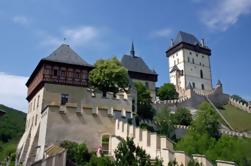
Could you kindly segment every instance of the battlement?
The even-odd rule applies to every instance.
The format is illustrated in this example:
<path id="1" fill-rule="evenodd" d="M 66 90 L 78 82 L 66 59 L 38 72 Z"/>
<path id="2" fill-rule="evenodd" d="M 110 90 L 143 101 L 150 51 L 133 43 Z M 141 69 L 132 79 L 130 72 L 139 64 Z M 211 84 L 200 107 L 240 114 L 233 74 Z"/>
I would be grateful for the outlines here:
<path id="1" fill-rule="evenodd" d="M 189 162 L 192 158 L 199 163 L 204 166 L 212 166 L 212 163 L 207 159 L 205 155 L 195 154 L 191 156 L 187 155 L 184 151 L 175 151 L 173 148 L 173 142 L 166 137 L 165 136 L 161 136 L 156 133 L 150 132 L 146 130 L 129 124 L 122 121 L 116 120 L 115 125 L 115 136 L 112 137 L 111 144 L 111 155 L 114 155 L 114 151 L 117 147 L 120 141 L 121 140 L 117 137 L 121 138 L 126 139 L 127 137 L 134 138 L 134 141 L 135 145 L 139 146 L 146 151 L 147 155 L 148 153 L 152 159 L 158 158 L 163 160 L 163 166 L 167 166 L 170 161 L 172 161 L 176 160 L 179 166 L 180 165 L 188 165 Z M 221 161 L 220 162 L 220 163 L 224 162 L 226 165 L 232 165 L 233 163 L 234 162 Z M 178 127 L 182 127 L 184 126 L 180 126 Z M 217 160 L 217 164 L 218 166 L 218 162 Z"/>
<path id="2" fill-rule="evenodd" d="M 235 99 L 230 97 L 229 100 L 229 104 L 230 104 L 240 109 L 249 113 L 251 113 L 251 105 L 246 104 L 236 100 Z"/>

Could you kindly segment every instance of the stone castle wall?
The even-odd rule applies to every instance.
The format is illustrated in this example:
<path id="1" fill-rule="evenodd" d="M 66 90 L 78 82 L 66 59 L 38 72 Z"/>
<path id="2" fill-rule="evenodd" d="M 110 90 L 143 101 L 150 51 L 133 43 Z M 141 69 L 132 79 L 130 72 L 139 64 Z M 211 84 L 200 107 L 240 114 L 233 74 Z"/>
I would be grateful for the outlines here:
<path id="1" fill-rule="evenodd" d="M 245 104 L 244 104 L 241 102 L 234 99 L 230 97 L 229 100 L 229 104 L 230 104 L 240 109 L 249 113 L 251 113 L 251 105 Z"/>
<path id="2" fill-rule="evenodd" d="M 204 166 L 212 166 L 211 162 L 203 155 L 195 154 L 191 156 L 189 156 L 182 151 L 175 151 L 173 147 L 173 142 L 167 138 L 168 137 L 158 135 L 155 133 L 150 132 L 146 130 L 129 124 L 122 121 L 116 120 L 115 127 L 115 135 L 111 137 L 110 142 L 110 152 L 109 152 L 113 157 L 114 155 L 114 151 L 117 147 L 121 139 L 125 139 L 128 137 L 134 138 L 134 142 L 136 146 L 139 146 L 146 151 L 146 153 L 150 155 L 151 159 L 155 159 L 156 157 L 162 160 L 163 160 L 163 166 L 167 166 L 170 161 L 172 161 L 176 160 L 179 165 L 183 165 L 186 166 L 192 158 L 196 161 L 200 163 Z M 218 166 L 218 162 L 216 160 L 217 164 Z M 228 162 L 223 162 L 226 163 Z M 233 164 L 228 164 L 231 165 Z"/>

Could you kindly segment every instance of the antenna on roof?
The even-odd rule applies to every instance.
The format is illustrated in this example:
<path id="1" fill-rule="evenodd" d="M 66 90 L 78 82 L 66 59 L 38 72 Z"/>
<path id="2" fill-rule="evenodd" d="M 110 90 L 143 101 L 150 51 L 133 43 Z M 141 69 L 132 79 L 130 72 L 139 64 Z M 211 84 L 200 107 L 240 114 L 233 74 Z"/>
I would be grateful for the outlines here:
<path id="1" fill-rule="evenodd" d="M 134 44 L 133 42 L 132 42 L 130 54 L 134 57 L 135 57 Z"/>

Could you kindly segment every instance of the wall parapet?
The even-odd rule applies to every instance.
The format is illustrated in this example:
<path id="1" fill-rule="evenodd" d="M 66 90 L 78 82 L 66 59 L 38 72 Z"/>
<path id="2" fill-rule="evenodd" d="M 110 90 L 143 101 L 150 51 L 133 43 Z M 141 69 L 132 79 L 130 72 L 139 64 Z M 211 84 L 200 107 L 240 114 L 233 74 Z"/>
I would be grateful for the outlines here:
<path id="1" fill-rule="evenodd" d="M 168 166 L 168 162 L 176 160 L 176 161 L 179 165 L 184 165 L 184 166 L 188 165 L 188 164 L 191 159 L 192 158 L 183 151 L 174 151 L 173 147 L 173 143 L 171 140 L 164 136 L 159 135 L 156 133 L 150 132 L 144 129 L 134 126 L 122 121 L 117 120 L 116 118 L 115 127 L 115 133 L 114 137 L 112 137 L 111 147 L 112 151 L 111 150 L 111 155 L 114 155 L 114 151 L 118 145 L 121 140 L 120 141 L 121 137 L 122 139 L 126 139 L 128 137 L 133 138 L 134 142 L 136 146 L 139 146 L 146 151 L 146 153 L 150 155 L 151 159 L 153 159 L 158 158 L 162 160 L 164 166 Z M 202 166 L 212 166 L 211 162 L 207 159 L 205 155 L 195 154 L 193 154 L 192 157 L 195 161 L 199 162 Z M 182 128 L 185 126 L 179 125 L 177 126 Z M 230 164 L 233 162 L 229 162 L 229 166 L 233 166 Z M 228 163 L 228 160 L 223 162 Z M 186 128 L 190 128 L 188 127 L 186 126 Z M 118 137 L 119 139 L 115 139 Z"/>
<path id="2" fill-rule="evenodd" d="M 236 100 L 234 98 L 230 97 L 229 100 L 229 104 L 234 106 L 240 109 L 249 113 L 251 113 L 251 104 L 249 105 Z"/>

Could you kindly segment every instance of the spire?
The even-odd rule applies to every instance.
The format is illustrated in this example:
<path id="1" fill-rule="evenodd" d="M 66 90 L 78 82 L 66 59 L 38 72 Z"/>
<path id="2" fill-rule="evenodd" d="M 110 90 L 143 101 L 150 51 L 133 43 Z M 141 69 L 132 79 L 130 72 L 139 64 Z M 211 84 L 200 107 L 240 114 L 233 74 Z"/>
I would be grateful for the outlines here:
<path id="1" fill-rule="evenodd" d="M 135 57 L 134 45 L 133 42 L 132 42 L 130 54 L 134 57 Z"/>

